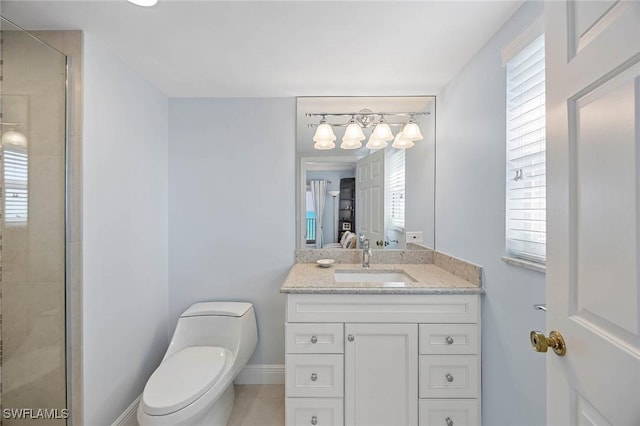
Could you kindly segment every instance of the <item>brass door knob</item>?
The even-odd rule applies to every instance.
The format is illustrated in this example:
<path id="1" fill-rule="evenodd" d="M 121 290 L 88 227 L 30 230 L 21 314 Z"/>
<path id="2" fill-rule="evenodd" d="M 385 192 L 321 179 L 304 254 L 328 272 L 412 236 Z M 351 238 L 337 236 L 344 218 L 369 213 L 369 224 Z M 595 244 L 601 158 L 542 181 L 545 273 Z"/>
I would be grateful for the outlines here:
<path id="1" fill-rule="evenodd" d="M 530 336 L 531 345 L 536 352 L 546 352 L 549 347 L 559 356 L 564 356 L 566 353 L 566 345 L 561 333 L 552 330 L 547 338 L 542 331 L 531 331 Z"/>

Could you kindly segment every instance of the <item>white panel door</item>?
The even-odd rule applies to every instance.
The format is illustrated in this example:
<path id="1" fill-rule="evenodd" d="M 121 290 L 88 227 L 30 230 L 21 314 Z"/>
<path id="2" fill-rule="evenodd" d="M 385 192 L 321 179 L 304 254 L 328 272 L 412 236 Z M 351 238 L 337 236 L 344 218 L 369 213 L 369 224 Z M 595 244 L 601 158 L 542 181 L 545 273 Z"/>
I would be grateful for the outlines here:
<path id="1" fill-rule="evenodd" d="M 384 199 L 385 177 L 384 166 L 385 154 L 385 150 L 379 150 L 362 159 L 357 162 L 356 173 L 357 178 L 356 183 L 356 213 L 357 217 L 356 222 L 358 234 L 363 234 L 366 238 L 370 240 L 371 247 L 376 247 L 376 241 L 381 243 L 385 240 L 384 235 Z"/>
<path id="2" fill-rule="evenodd" d="M 638 246 L 640 242 L 640 171 L 640 1 L 577 2 L 550 1 L 546 3 L 547 145 L 547 331 L 558 330 L 565 338 L 567 349 L 566 356 L 560 357 L 549 351 L 547 355 L 547 425 L 640 425 L 640 303 Z"/>
<path id="3" fill-rule="evenodd" d="M 418 402 L 418 324 L 345 324 L 345 424 L 353 426 L 417 426 Z"/>

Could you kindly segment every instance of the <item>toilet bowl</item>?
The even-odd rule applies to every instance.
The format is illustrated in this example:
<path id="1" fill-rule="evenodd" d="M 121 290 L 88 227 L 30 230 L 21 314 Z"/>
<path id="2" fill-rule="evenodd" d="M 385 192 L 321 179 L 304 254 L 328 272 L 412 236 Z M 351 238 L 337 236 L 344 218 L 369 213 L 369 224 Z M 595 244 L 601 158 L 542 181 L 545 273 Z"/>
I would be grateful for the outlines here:
<path id="1" fill-rule="evenodd" d="M 167 351 L 161 363 L 148 380 L 143 392 L 137 414 L 138 421 L 141 426 L 192 425 L 225 426 L 233 406 L 234 392 L 233 381 L 254 351 L 257 343 L 257 329 L 253 304 L 240 302 L 205 302 L 192 305 L 180 317 Z"/>

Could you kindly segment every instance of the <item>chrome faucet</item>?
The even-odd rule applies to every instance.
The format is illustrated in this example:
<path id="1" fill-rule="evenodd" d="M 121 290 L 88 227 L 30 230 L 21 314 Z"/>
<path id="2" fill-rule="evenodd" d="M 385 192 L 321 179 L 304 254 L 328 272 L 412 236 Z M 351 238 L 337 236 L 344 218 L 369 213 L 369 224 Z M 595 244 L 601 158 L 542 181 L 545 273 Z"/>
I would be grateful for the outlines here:
<path id="1" fill-rule="evenodd" d="M 363 255 L 362 258 L 362 267 L 365 268 L 369 268 L 370 264 L 370 259 L 372 255 L 372 251 L 370 248 L 370 243 L 369 239 L 364 239 L 362 242 Z"/>

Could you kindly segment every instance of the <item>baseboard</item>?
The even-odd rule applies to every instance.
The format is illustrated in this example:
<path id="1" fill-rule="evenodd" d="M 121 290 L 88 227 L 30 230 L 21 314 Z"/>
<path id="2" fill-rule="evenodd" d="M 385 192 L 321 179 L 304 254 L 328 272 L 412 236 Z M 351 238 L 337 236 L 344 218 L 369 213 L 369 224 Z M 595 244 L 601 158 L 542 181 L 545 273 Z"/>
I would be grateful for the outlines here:
<path id="1" fill-rule="evenodd" d="M 142 395 L 136 398 L 130 406 L 114 421 L 111 426 L 138 426 L 137 415 L 137 411 L 140 400 L 142 396 Z"/>
<path id="2" fill-rule="evenodd" d="M 244 367 L 236 378 L 234 383 L 239 384 L 285 384 L 285 367 L 281 364 L 249 364 Z"/>

